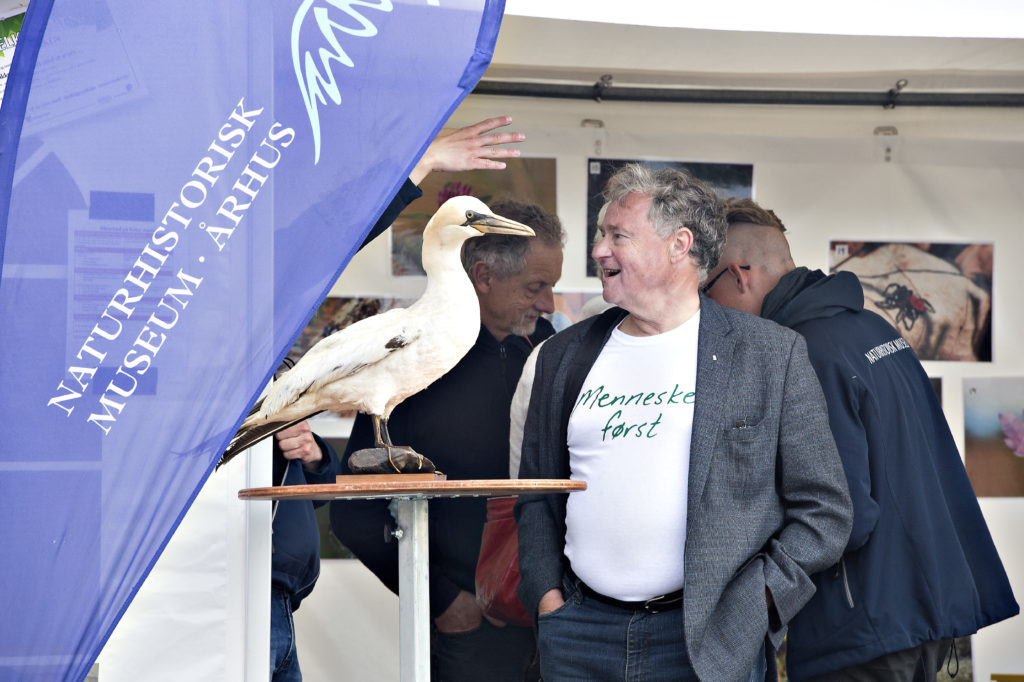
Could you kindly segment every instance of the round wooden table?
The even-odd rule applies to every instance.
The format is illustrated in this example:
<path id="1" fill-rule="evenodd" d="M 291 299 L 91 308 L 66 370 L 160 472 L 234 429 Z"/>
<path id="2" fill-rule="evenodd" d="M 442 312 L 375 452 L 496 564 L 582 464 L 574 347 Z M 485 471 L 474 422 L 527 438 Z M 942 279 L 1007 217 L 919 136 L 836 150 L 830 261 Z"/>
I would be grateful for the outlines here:
<path id="1" fill-rule="evenodd" d="M 237 494 L 243 500 L 332 500 L 385 498 L 391 500 L 390 507 L 398 526 L 395 534 L 399 549 L 399 624 L 401 681 L 406 682 L 428 682 L 430 677 L 430 650 L 428 532 L 427 499 L 435 497 L 501 497 L 525 494 L 555 494 L 586 490 L 586 483 L 581 481 L 553 479 L 508 479 L 444 480 L 428 474 L 395 474 L 397 475 L 340 476 L 335 484 L 280 486 L 243 489 Z"/>

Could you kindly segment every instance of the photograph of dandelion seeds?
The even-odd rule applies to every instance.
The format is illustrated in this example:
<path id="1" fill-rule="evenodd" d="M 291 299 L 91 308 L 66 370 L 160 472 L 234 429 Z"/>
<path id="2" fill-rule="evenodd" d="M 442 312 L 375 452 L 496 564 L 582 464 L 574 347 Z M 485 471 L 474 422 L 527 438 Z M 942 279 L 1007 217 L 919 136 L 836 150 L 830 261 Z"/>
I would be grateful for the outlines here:
<path id="1" fill-rule="evenodd" d="M 1009 497 L 1024 496 L 1024 377 L 964 378 L 965 466 L 975 492 L 979 497 Z"/>

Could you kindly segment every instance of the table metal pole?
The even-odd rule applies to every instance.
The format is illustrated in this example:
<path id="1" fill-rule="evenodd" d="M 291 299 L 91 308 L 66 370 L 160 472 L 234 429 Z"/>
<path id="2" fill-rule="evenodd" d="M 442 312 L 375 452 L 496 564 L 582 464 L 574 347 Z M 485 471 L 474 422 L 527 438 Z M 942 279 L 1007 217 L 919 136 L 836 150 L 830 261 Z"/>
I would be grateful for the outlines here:
<path id="1" fill-rule="evenodd" d="M 290 500 L 301 499 L 327 500 L 344 499 L 390 498 L 390 511 L 397 521 L 398 528 L 395 532 L 398 542 L 399 590 L 400 678 L 402 682 L 430 682 L 430 642 L 428 528 L 427 497 L 505 496 L 527 494 L 567 493 L 587 489 L 583 481 L 544 479 L 428 480 L 411 481 L 401 474 L 384 481 L 353 475 L 340 477 L 335 484 L 301 485 L 242 489 L 238 498 L 249 500 L 272 499 Z"/>
<path id="2" fill-rule="evenodd" d="M 428 540 L 427 499 L 394 498 L 389 505 L 398 527 L 395 533 L 398 543 L 399 575 L 399 628 L 400 650 L 400 678 L 402 682 L 430 682 L 430 638 Z"/>

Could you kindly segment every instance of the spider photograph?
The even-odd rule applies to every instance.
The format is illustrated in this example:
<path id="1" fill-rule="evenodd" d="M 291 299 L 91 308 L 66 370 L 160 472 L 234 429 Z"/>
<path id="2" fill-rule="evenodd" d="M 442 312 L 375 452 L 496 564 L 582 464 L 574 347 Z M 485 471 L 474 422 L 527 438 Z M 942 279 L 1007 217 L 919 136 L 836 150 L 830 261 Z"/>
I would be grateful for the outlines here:
<path id="1" fill-rule="evenodd" d="M 991 329 L 993 247 L 992 243 L 916 243 L 831 241 L 829 251 L 830 272 L 849 271 L 857 275 L 864 289 L 865 307 L 886 318 L 910 344 L 921 360 L 990 362 L 992 358 Z"/>

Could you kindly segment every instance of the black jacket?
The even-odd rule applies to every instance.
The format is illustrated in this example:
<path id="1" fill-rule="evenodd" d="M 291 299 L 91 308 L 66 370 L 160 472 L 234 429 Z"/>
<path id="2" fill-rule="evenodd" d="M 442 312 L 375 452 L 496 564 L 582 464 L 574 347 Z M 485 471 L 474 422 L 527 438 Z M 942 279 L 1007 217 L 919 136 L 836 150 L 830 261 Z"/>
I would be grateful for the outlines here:
<path id="1" fill-rule="evenodd" d="M 927 642 L 972 634 L 982 627 L 1015 615 L 1019 610 L 935 392 L 914 351 L 888 322 L 863 307 L 863 293 L 858 277 L 846 271 L 829 276 L 800 267 L 784 277 L 764 301 L 762 316 L 794 329 L 806 338 L 810 358 L 826 396 L 831 428 L 842 458 L 854 505 L 854 528 L 840 565 L 813 576 L 818 592 L 790 623 L 787 664 L 791 681 L 819 675 Z"/>
<path id="2" fill-rule="evenodd" d="M 275 503 L 275 510 L 272 526 L 272 566 L 271 581 L 273 586 L 290 594 L 292 610 L 296 610 L 301 600 L 311 592 L 319 575 L 320 561 L 320 536 L 315 514 L 315 507 L 323 505 L 325 501 L 295 500 L 283 500 Z M 276 485 L 297 485 L 333 483 L 339 471 L 339 460 L 333 449 L 324 441 L 314 435 L 324 457 L 323 465 L 316 471 L 307 471 L 300 461 L 294 460 L 290 462 L 283 457 L 275 439 L 273 447 L 273 480 Z"/>
<path id="3" fill-rule="evenodd" d="M 509 408 L 523 366 L 532 348 L 554 332 L 548 320 L 540 319 L 532 337 L 510 336 L 500 343 L 482 326 L 475 345 L 452 370 L 426 389 L 402 402 L 388 420 L 393 444 L 410 446 L 428 458 L 450 479 L 506 479 L 509 475 Z M 475 594 L 475 572 L 486 513 L 485 498 L 430 499 L 429 504 L 429 569 L 432 618 L 441 614 L 462 590 Z M 386 529 L 394 524 L 385 500 L 331 501 L 331 527 L 335 535 L 393 592 L 398 592 L 397 542 L 387 540 Z M 365 415 L 358 415 L 343 460 L 353 451 L 373 445 L 372 421 Z"/>

